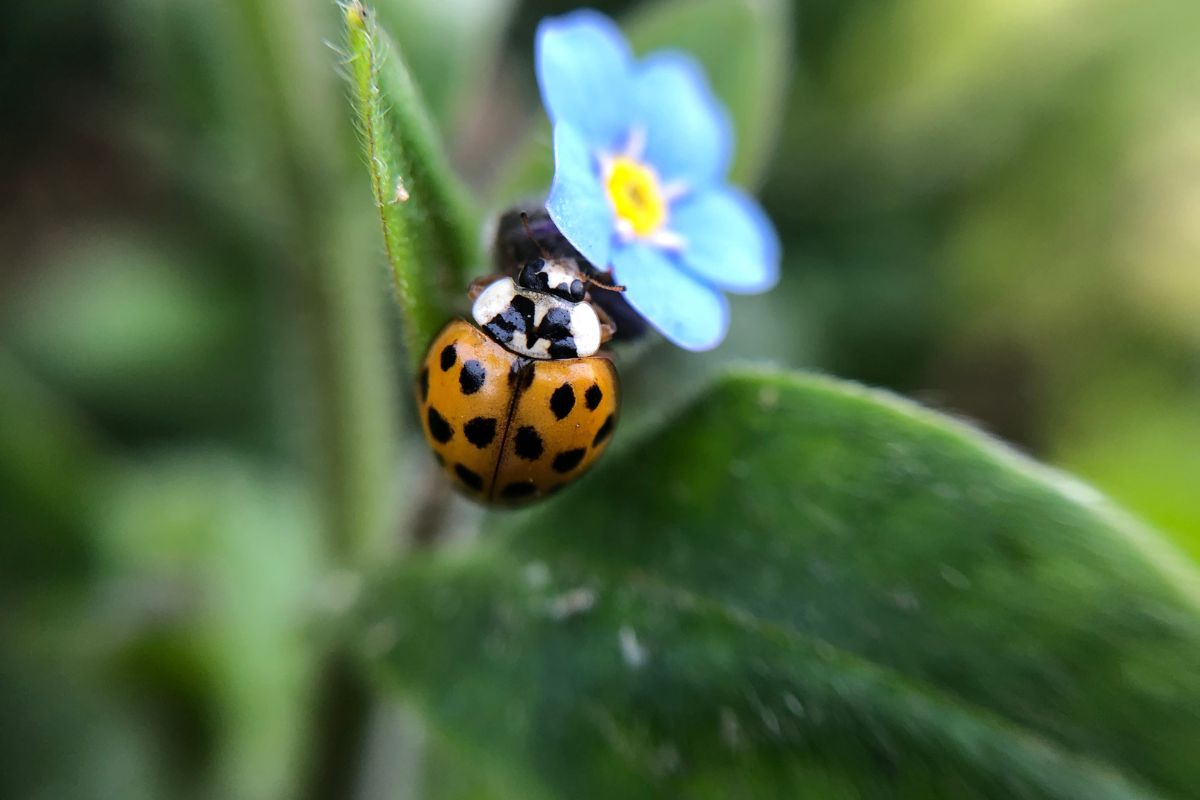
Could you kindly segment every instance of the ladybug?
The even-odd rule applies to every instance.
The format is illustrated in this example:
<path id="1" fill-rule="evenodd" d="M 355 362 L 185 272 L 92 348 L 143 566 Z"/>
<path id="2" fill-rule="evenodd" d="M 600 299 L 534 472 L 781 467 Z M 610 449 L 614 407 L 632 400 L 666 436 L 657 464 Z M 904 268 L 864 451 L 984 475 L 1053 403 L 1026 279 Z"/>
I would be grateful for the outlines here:
<path id="1" fill-rule="evenodd" d="M 571 257 L 552 258 L 547 254 L 526 261 L 515 280 L 508 275 L 487 277 L 471 284 L 472 322 L 459 318 L 448 323 L 430 344 L 418 376 L 417 399 L 426 438 L 439 464 L 458 487 L 477 501 L 513 506 L 548 496 L 583 474 L 608 446 L 618 418 L 619 379 L 611 358 L 598 352 L 616 329 L 606 314 L 591 302 L 589 285 L 620 292 L 595 280 Z"/>

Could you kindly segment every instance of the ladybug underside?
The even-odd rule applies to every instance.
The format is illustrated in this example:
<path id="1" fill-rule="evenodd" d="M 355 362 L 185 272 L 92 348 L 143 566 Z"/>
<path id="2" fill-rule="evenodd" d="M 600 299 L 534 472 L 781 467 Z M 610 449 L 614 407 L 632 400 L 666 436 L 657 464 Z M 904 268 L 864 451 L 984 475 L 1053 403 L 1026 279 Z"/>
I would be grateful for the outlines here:
<path id="1" fill-rule="evenodd" d="M 456 484 L 472 497 L 489 502 L 516 504 L 549 495 L 582 474 L 605 449 L 615 425 L 619 389 L 615 368 L 606 357 L 535 359 L 512 353 L 469 322 L 460 319 L 450 322 L 437 336 L 428 351 L 419 376 L 418 399 L 424 430 L 436 458 Z"/>

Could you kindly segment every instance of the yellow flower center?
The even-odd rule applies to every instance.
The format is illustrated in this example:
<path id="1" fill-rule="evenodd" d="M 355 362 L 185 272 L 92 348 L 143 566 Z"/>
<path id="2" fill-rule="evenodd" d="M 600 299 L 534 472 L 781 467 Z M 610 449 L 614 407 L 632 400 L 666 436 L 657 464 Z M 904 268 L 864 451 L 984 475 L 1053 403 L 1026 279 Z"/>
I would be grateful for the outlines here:
<path id="1" fill-rule="evenodd" d="M 621 156 L 612 160 L 608 165 L 606 185 L 610 201 L 618 220 L 624 222 L 633 233 L 640 237 L 651 235 L 662 227 L 667 219 L 668 206 L 659 183 L 658 177 L 653 169 L 627 156 Z"/>

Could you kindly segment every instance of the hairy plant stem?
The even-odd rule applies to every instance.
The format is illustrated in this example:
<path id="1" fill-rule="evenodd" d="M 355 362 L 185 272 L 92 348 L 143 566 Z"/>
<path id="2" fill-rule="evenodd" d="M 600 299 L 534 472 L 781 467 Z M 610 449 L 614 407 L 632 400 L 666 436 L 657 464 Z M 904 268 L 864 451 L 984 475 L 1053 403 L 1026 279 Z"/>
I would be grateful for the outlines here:
<path id="1" fill-rule="evenodd" d="M 439 144 L 441 140 L 398 48 L 376 22 L 374 13 L 357 0 L 352 0 L 344 8 L 347 52 L 345 66 L 351 89 L 351 98 L 388 261 L 391 267 L 396 299 L 403 316 L 409 361 L 415 368 L 427 344 L 446 321 L 465 281 L 466 270 L 477 258 L 473 223 L 467 197 Z"/>
<path id="2" fill-rule="evenodd" d="M 396 528 L 392 479 L 396 457 L 394 366 L 384 355 L 381 276 L 373 267 L 373 228 L 381 223 L 412 360 L 446 316 L 445 288 L 429 264 L 441 264 L 440 276 L 457 284 L 474 248 L 464 202 L 397 51 L 390 71 L 385 66 L 386 39 L 356 1 L 342 8 L 355 58 L 345 63 L 356 91 L 359 130 L 365 139 L 376 211 L 372 219 L 365 192 L 342 196 L 329 187 L 359 186 L 359 165 L 351 162 L 326 111 L 338 102 L 319 102 L 322 89 L 336 94 L 330 64 L 311 57 L 319 48 L 320 30 L 302 30 L 285 0 L 250 0 L 231 11 L 246 42 L 244 72 L 255 77 L 240 88 L 264 122 L 257 168 L 271 183 L 272 208 L 266 216 L 276 223 L 278 290 L 285 300 L 285 343 L 298 336 L 297 366 L 302 390 L 287 395 L 285 419 L 299 429 L 323 516 L 329 573 L 357 577 L 364 566 L 434 542 L 444 525 L 448 498 L 443 488 L 424 493 L 400 541 L 388 535 Z M 354 795 L 374 701 L 357 664 L 356 644 L 345 632 L 352 626 L 336 626 L 318 654 L 307 767 L 299 794 L 311 799 Z M 411 178 L 414 197 L 407 203 L 397 201 L 393 184 Z"/>

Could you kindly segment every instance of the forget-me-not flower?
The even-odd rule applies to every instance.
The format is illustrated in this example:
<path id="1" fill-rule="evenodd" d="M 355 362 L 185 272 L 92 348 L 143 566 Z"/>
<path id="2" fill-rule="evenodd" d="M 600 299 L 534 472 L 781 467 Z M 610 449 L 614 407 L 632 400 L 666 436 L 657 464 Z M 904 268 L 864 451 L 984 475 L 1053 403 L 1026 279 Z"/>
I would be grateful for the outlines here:
<path id="1" fill-rule="evenodd" d="M 721 342 L 728 328 L 728 305 L 723 292 L 754 293 L 770 288 L 778 278 L 779 244 L 773 227 L 755 201 L 725 183 L 734 138 L 726 112 L 712 94 L 701 68 L 688 55 L 662 51 L 637 61 L 613 21 L 598 13 L 585 10 L 542 21 L 537 31 L 536 68 L 543 101 L 553 126 L 555 175 L 546 206 L 561 232 L 582 255 L 601 270 L 610 266 L 630 305 L 671 341 L 690 350 L 708 350 Z"/>

